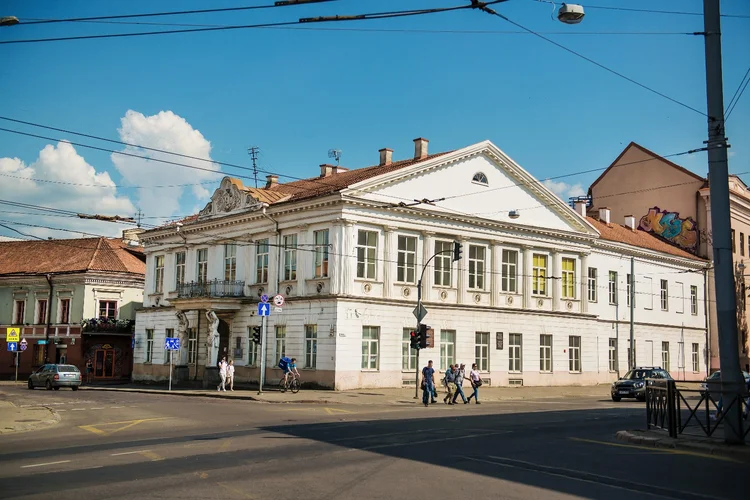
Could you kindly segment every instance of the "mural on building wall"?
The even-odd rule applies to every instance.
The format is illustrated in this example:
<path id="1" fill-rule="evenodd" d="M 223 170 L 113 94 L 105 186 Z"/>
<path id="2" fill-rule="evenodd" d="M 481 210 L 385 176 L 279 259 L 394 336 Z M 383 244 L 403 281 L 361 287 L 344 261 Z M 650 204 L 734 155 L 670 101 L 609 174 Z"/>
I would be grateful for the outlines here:
<path id="1" fill-rule="evenodd" d="M 694 253 L 698 250 L 699 234 L 695 220 L 689 217 L 682 219 L 679 217 L 679 213 L 662 210 L 658 207 L 653 207 L 640 220 L 639 229 L 655 234 L 680 247 L 686 250 Z"/>

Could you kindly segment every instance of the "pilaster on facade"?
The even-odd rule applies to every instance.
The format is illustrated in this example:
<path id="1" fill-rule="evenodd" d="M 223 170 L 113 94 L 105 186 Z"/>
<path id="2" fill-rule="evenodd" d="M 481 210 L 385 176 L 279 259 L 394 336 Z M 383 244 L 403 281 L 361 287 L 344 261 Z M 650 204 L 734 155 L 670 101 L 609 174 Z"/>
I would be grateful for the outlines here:
<path id="1" fill-rule="evenodd" d="M 393 281 L 393 269 L 394 269 L 398 251 L 394 252 L 394 240 L 393 236 L 397 228 L 392 226 L 385 226 L 384 230 L 383 275 L 384 291 L 383 295 L 386 299 L 392 297 Z"/>
<path id="2" fill-rule="evenodd" d="M 588 297 L 588 253 L 583 253 L 580 257 L 581 264 L 580 275 L 580 300 L 581 307 L 580 311 L 583 313 L 588 313 L 588 304 L 589 306 Z"/>
<path id="3" fill-rule="evenodd" d="M 521 284 L 523 296 L 523 309 L 530 309 L 532 306 L 532 273 L 533 249 L 529 246 L 523 245 L 521 246 L 523 253 L 522 266 L 523 268 L 522 277 L 519 281 Z"/>
<path id="4" fill-rule="evenodd" d="M 548 285 L 551 289 L 552 305 L 552 310 L 557 312 L 560 308 L 561 290 L 562 286 L 561 267 L 561 257 L 560 253 L 556 251 L 552 251 L 550 254 L 551 276 L 548 281 Z"/>
<path id="5" fill-rule="evenodd" d="M 421 233 L 423 237 L 423 256 L 421 266 L 418 266 L 417 273 L 417 280 L 419 280 L 419 276 L 425 264 L 432 257 L 434 250 L 434 238 L 436 233 L 431 231 L 422 231 Z M 434 281 L 433 268 L 434 270 L 434 264 L 430 263 L 424 271 L 424 274 L 422 282 L 422 301 L 429 301 L 432 297 L 432 288 Z"/>
<path id="6" fill-rule="evenodd" d="M 357 263 L 356 258 L 356 241 L 357 235 L 354 229 L 355 225 L 354 221 L 345 220 L 343 224 L 343 249 L 341 259 L 342 274 L 341 293 L 344 295 L 351 295 L 353 290 L 354 276 L 356 276 L 355 268 Z"/>
<path id="7" fill-rule="evenodd" d="M 462 259 L 456 263 L 457 281 L 456 279 L 457 291 L 457 303 L 460 304 L 464 303 L 467 286 L 467 278 L 469 270 L 468 260 L 470 253 L 467 245 L 468 239 L 464 236 L 460 236 L 456 239 L 461 245 L 463 250 Z M 461 262 L 468 263 L 461 266 Z"/>
<path id="8" fill-rule="evenodd" d="M 490 245 L 489 283 L 490 295 L 490 305 L 494 307 L 498 306 L 500 302 L 502 272 L 501 251 L 502 253 L 501 242 L 497 240 L 493 240 Z"/>

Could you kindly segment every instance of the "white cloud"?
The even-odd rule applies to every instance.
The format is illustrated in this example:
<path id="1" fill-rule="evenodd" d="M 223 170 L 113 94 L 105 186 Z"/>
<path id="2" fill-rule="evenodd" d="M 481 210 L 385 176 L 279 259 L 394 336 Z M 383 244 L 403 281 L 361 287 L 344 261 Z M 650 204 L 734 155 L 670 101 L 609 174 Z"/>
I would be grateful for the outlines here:
<path id="1" fill-rule="evenodd" d="M 559 196 L 562 200 L 567 202 L 570 197 L 584 196 L 586 192 L 581 184 L 579 183 L 571 185 L 561 181 L 558 182 L 548 179 L 543 181 L 543 184 L 554 193 Z"/>
<path id="2" fill-rule="evenodd" d="M 170 111 L 163 111 L 151 116 L 129 110 L 121 120 L 120 140 L 124 142 L 210 160 L 211 144 L 199 131 L 194 129 L 186 120 Z M 111 159 L 117 169 L 128 183 L 146 186 L 198 183 L 208 180 L 220 180 L 219 176 L 206 171 L 198 170 L 116 154 L 112 154 Z M 178 213 L 181 199 L 185 191 L 183 187 L 172 187 L 168 188 L 139 189 L 137 203 L 146 216 L 169 216 Z M 216 171 L 220 170 L 219 165 L 212 162 L 196 160 L 128 146 L 121 151 L 128 153 Z M 191 201 L 195 202 L 194 197 L 205 201 L 212 193 L 202 186 L 197 185 L 192 188 Z"/>

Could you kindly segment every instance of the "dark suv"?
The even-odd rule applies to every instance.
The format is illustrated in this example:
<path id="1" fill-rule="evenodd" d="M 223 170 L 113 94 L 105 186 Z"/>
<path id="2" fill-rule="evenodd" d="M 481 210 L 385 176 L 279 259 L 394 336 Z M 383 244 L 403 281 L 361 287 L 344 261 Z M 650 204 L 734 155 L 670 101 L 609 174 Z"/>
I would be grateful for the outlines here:
<path id="1" fill-rule="evenodd" d="M 671 380 L 672 378 L 667 371 L 659 367 L 638 367 L 629 371 L 622 377 L 611 385 L 611 397 L 613 401 L 617 402 L 624 398 L 634 398 L 640 401 L 645 401 L 646 391 L 646 379 L 660 379 Z"/>

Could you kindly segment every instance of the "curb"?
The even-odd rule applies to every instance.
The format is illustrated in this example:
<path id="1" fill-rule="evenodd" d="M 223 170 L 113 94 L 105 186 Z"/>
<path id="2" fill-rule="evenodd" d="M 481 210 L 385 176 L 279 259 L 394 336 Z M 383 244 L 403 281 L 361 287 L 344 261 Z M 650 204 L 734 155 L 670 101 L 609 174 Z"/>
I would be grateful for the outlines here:
<path id="1" fill-rule="evenodd" d="M 192 393 L 180 391 L 157 390 L 151 389 L 115 388 L 107 387 L 82 387 L 81 390 L 87 390 L 117 392 L 123 392 L 147 394 L 152 394 L 187 397 L 198 397 L 233 400 L 244 401 L 251 401 L 260 403 L 277 404 L 335 404 L 335 401 L 327 400 L 300 400 L 278 401 L 272 401 L 249 395 L 225 395 L 218 392 L 214 393 L 210 392 L 204 393 Z"/>
<path id="2" fill-rule="evenodd" d="M 623 431 L 617 431 L 615 436 L 618 441 L 657 448 L 672 449 L 699 452 L 704 454 L 722 457 L 741 462 L 750 463 L 750 447 L 731 447 L 727 445 L 716 445 L 708 443 L 697 442 L 693 442 L 687 439 L 676 439 L 665 437 L 656 437 L 639 435 L 639 431 Z"/>

